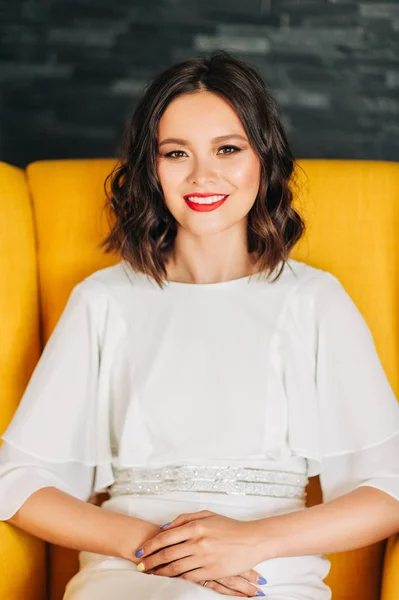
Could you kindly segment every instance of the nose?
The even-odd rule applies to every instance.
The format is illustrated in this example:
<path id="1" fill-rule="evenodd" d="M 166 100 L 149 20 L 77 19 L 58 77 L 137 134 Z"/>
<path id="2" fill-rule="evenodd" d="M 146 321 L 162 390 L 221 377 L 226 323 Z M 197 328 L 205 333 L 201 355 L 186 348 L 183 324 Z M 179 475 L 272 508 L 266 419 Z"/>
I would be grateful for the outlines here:
<path id="1" fill-rule="evenodd" d="M 193 162 L 193 166 L 191 172 L 189 176 L 190 183 L 200 186 L 203 186 L 209 183 L 215 182 L 217 178 L 217 175 L 211 158 L 207 159 L 197 159 Z"/>

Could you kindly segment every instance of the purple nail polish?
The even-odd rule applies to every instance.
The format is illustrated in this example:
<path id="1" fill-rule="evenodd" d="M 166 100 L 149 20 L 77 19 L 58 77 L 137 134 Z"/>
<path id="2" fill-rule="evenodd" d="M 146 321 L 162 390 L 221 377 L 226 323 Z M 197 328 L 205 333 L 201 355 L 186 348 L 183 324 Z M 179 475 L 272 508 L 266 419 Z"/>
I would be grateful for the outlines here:
<path id="1" fill-rule="evenodd" d="M 140 549 L 136 551 L 135 555 L 136 557 L 140 557 L 142 556 L 144 552 L 143 553 L 143 549 Z"/>
<path id="2" fill-rule="evenodd" d="M 169 526 L 172 522 L 168 522 L 160 526 L 162 528 Z"/>
<path id="3" fill-rule="evenodd" d="M 258 591 L 256 594 L 256 596 L 265 596 L 265 595 L 262 591 Z"/>
<path id="4" fill-rule="evenodd" d="M 261 577 L 258 577 L 257 582 L 259 585 L 265 585 L 267 584 L 267 580 L 263 577 L 259 576 Z"/>

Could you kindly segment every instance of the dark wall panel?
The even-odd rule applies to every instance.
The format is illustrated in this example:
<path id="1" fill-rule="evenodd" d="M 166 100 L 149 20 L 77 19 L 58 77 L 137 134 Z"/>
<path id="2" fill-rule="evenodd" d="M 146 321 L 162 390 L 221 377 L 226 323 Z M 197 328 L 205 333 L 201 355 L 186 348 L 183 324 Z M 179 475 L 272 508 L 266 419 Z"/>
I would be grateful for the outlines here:
<path id="1" fill-rule="evenodd" d="M 385 160 L 399 160 L 399 0 L 377 2 L 345 0 L 0 0 L 0 159 L 22 167 L 37 158 L 106 157 L 114 155 L 123 126 L 143 87 L 161 68 L 191 56 L 202 54 L 219 47 L 233 51 L 259 68 L 280 103 L 288 135 L 295 153 L 301 157 L 350 158 Z"/>

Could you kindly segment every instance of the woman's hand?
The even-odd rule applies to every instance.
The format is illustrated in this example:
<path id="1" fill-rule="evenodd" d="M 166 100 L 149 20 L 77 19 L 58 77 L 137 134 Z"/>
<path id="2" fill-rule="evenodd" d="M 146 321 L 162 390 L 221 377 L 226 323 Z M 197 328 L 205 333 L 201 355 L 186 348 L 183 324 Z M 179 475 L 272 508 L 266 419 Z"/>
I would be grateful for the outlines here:
<path id="1" fill-rule="evenodd" d="M 215 580 L 227 577 L 235 576 L 251 569 L 256 564 L 263 560 L 257 546 L 254 542 L 255 538 L 254 525 L 256 521 L 240 521 L 225 517 L 209 511 L 200 511 L 179 516 L 160 533 L 150 540 L 146 542 L 136 551 L 136 556 L 142 560 L 137 566 L 138 570 L 147 572 L 151 570 L 153 574 L 167 576 L 180 577 L 195 582 Z"/>
<path id="2" fill-rule="evenodd" d="M 266 596 L 257 586 L 266 584 L 266 580 L 255 570 L 251 570 L 236 576 L 221 578 L 214 580 L 209 580 L 206 587 L 218 592 L 223 595 L 245 597 L 253 597 Z M 203 585 L 203 582 L 198 583 Z"/>
<path id="3" fill-rule="evenodd" d="M 267 583 L 260 573 L 254 570 L 250 570 L 237 576 L 226 577 L 215 580 L 208 580 L 206 587 L 222 594 L 223 595 L 245 597 L 256 597 L 266 595 L 257 587 Z M 203 585 L 205 581 L 201 581 L 196 583 L 199 585 Z M 151 570 L 145 573 L 151 575 L 154 574 Z"/>

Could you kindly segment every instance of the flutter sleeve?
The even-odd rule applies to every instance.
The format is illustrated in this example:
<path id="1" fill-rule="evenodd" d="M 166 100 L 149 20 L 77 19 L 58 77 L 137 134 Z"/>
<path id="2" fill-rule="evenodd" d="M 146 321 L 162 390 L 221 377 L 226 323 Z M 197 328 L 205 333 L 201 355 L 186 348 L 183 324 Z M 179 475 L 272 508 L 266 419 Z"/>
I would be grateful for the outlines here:
<path id="1" fill-rule="evenodd" d="M 102 491 L 112 482 L 111 459 L 109 441 L 107 395 L 101 388 L 102 368 L 102 332 L 107 313 L 104 296 L 99 290 L 95 295 L 84 280 L 73 288 L 63 312 L 45 347 L 26 388 L 14 417 L 2 437 L 4 441 L 0 449 L 0 520 L 8 519 L 17 511 L 31 494 L 40 488 L 52 486 L 83 500 L 87 500 L 92 491 Z"/>
<path id="2" fill-rule="evenodd" d="M 325 502 L 361 486 L 371 486 L 379 489 L 399 500 L 399 405 L 390 385 L 377 353 L 372 335 L 362 315 L 337 278 L 330 273 L 326 273 L 315 302 L 315 344 L 316 350 L 315 383 L 319 409 L 323 467 L 320 474 L 320 480 Z"/>

